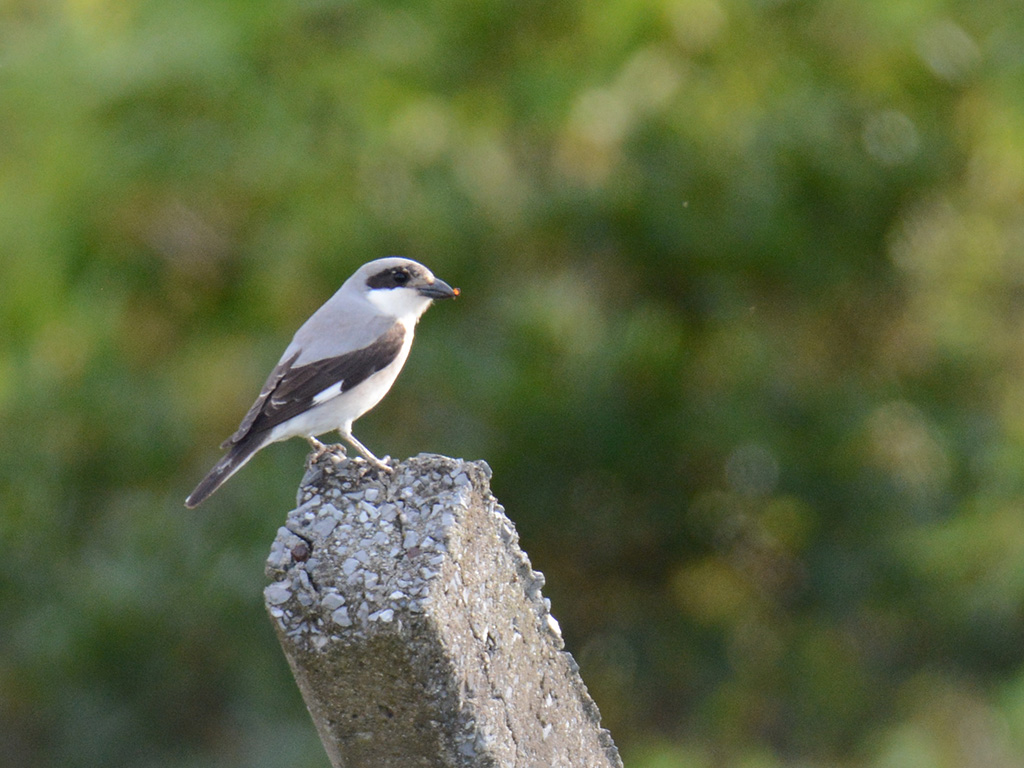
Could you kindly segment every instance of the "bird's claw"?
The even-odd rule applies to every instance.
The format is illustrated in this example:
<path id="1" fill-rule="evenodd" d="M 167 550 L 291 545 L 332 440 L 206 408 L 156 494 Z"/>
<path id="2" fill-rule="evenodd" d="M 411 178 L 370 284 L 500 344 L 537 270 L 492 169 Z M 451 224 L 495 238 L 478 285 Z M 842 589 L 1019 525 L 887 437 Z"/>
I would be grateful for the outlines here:
<path id="1" fill-rule="evenodd" d="M 339 444 L 329 445 L 323 443 L 313 436 L 310 436 L 306 438 L 312 450 L 307 462 L 311 465 L 318 463 L 326 456 L 335 464 L 339 463 L 347 457 L 344 446 Z"/>
<path id="2" fill-rule="evenodd" d="M 367 470 L 382 472 L 386 474 L 393 474 L 396 468 L 388 463 L 393 461 L 390 456 L 386 456 L 382 459 L 364 457 L 367 465 Z"/>

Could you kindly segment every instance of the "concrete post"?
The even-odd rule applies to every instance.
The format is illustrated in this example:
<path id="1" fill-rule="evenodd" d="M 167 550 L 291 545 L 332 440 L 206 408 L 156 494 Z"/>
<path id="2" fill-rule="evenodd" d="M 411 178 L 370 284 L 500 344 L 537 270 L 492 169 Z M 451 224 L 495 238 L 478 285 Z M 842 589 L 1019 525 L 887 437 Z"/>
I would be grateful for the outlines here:
<path id="1" fill-rule="evenodd" d="M 483 462 L 469 462 L 424 454 L 401 463 L 392 475 L 379 475 L 360 460 L 347 460 L 339 452 L 325 455 L 311 465 L 299 489 L 298 504 L 277 536 L 268 559 L 265 600 L 283 648 L 334 768 L 490 767 L 513 768 L 614 768 L 623 764 L 569 653 L 564 651 L 559 627 L 540 591 L 544 580 L 519 548 L 517 532 L 489 490 L 490 468 Z"/>

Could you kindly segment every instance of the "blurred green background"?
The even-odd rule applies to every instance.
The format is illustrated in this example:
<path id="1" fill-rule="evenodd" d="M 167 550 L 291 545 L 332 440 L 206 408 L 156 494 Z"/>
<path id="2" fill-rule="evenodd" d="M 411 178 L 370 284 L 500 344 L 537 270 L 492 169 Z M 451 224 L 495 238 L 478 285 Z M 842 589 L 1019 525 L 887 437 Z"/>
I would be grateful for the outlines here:
<path id="1" fill-rule="evenodd" d="M 1024 14 L 1019 0 L 434 0 L 382 2 L 311 0 L 2 0 L 0 15 L 0 764 L 5 766 L 324 767 L 328 764 L 262 609 L 263 562 L 301 477 L 306 445 L 299 440 L 266 449 L 199 511 L 185 511 L 182 499 L 217 457 L 297 326 L 363 261 L 395 253 L 419 259 L 465 293 L 426 314 L 407 368 L 384 404 L 357 424 L 357 435 L 382 456 L 432 451 L 490 462 L 497 494 L 515 521 L 606 724 L 631 768 L 940 768 L 1024 765 Z"/>

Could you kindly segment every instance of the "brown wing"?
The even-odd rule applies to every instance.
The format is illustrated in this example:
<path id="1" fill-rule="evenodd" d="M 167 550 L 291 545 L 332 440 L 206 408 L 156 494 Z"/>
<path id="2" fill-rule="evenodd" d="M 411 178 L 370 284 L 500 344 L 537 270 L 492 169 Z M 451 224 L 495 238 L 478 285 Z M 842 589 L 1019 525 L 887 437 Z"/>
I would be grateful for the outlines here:
<path id="1" fill-rule="evenodd" d="M 393 362 L 400 353 L 406 332 L 401 324 L 395 324 L 390 330 L 368 346 L 340 356 L 320 359 L 302 366 L 292 367 L 301 350 L 279 364 L 269 376 L 259 396 L 243 420 L 237 432 L 221 446 L 227 448 L 240 442 L 249 435 L 267 431 L 316 405 L 315 398 L 329 388 L 340 384 L 337 394 L 342 394 Z"/>
<path id="2" fill-rule="evenodd" d="M 221 449 L 227 449 L 241 441 L 249 432 L 253 424 L 260 414 L 269 396 L 288 373 L 296 359 L 301 355 L 301 350 L 297 350 L 292 356 L 278 363 L 268 377 L 258 397 L 245 416 L 235 433 L 221 444 Z"/>

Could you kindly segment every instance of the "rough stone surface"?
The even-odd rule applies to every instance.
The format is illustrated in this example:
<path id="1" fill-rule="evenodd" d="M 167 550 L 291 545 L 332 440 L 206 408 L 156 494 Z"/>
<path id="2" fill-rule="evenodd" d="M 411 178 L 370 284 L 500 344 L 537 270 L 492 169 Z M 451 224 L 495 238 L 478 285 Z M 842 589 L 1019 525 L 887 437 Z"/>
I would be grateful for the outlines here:
<path id="1" fill-rule="evenodd" d="M 599 768 L 623 765 L 609 733 L 600 727 L 599 713 L 561 639 L 558 626 L 541 591 L 544 579 L 520 549 L 515 528 L 489 490 L 490 468 L 485 464 L 423 454 L 399 464 L 393 475 L 379 475 L 359 459 L 349 460 L 338 450 L 313 461 L 299 489 L 297 504 L 274 542 L 267 563 L 266 607 L 329 756 L 335 768 L 440 766 L 522 768 Z"/>

